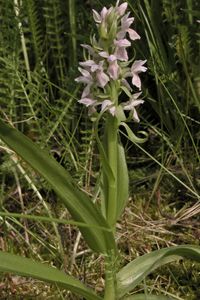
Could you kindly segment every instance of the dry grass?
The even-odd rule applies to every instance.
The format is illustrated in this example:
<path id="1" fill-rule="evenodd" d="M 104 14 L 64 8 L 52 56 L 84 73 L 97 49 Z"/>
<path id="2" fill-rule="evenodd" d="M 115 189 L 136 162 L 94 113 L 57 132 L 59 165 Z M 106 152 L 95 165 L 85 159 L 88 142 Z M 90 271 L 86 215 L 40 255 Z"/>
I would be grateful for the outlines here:
<path id="1" fill-rule="evenodd" d="M 191 214 L 196 206 L 179 211 L 174 215 L 164 212 L 165 208 L 163 203 L 148 203 L 139 196 L 134 199 L 130 199 L 129 203 L 122 217 L 122 221 L 117 224 L 117 230 L 116 237 L 119 247 L 121 256 L 120 261 L 120 265 L 124 265 L 136 257 L 160 248 L 188 243 L 191 244 L 198 244 L 200 235 L 199 226 L 200 221 L 195 213 Z M 37 249 L 39 257 L 49 264 L 52 263 L 72 275 L 96 289 L 97 292 L 101 293 L 104 285 L 104 270 L 103 257 L 90 252 L 76 229 L 70 226 L 59 226 L 59 231 L 64 251 L 64 260 L 59 252 L 55 237 L 51 242 L 50 248 L 54 247 L 58 249 L 54 251 L 54 258 L 49 253 L 44 254 L 44 246 L 33 244 Z M 198 290 L 200 287 L 197 277 L 200 271 L 200 266 L 189 262 L 180 262 L 163 268 L 148 277 L 146 281 L 147 289 L 162 292 L 166 292 L 170 295 L 174 295 L 176 299 L 198 299 Z M 54 286 L 39 282 L 39 281 L 6 274 L 2 278 L 0 287 L 1 291 L 0 299 L 64 299 L 74 300 L 79 298 L 65 291 L 61 291 Z M 1 250 L 9 250 L 11 246 L 23 255 L 30 255 L 29 251 L 25 251 L 25 246 L 17 235 L 11 231 L 10 233 L 1 231 L 0 246 Z M 140 285 L 137 290 L 143 290 L 144 286 Z M 187 284 L 183 283 L 187 276 Z M 51 230 L 47 226 L 47 233 Z M 20 233 L 25 236 L 25 231 Z M 47 243 L 51 241 L 47 237 Z"/>

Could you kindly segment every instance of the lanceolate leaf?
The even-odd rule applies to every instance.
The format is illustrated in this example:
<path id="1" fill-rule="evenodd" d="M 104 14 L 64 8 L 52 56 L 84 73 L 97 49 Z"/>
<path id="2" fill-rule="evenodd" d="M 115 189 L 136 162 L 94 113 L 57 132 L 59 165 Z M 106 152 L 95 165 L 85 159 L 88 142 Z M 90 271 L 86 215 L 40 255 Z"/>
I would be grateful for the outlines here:
<path id="1" fill-rule="evenodd" d="M 126 162 L 125 153 L 123 146 L 122 147 L 121 143 L 118 143 L 118 152 L 117 171 L 117 211 L 116 222 L 119 218 L 128 200 L 129 192 L 129 184 L 128 171 Z"/>
<path id="2" fill-rule="evenodd" d="M 165 264 L 174 261 L 183 257 L 195 260 L 200 262 L 200 247 L 196 246 L 188 245 L 184 245 L 182 246 L 178 246 L 166 248 L 149 253 L 143 256 L 137 258 L 128 264 L 118 272 L 117 277 L 117 288 L 119 297 L 121 297 L 135 288 L 139 284 L 143 281 L 145 277 L 156 269 Z"/>
<path id="3" fill-rule="evenodd" d="M 32 277 L 44 281 L 56 284 L 60 287 L 71 291 L 89 300 L 101 300 L 102 298 L 96 295 L 93 290 L 87 288 L 84 284 L 70 276 L 67 275 L 63 272 L 52 267 L 46 265 L 42 263 L 33 261 L 30 259 L 22 257 L 12 254 L 0 251 L 0 272 L 8 272 L 20 275 L 27 277 Z"/>
<path id="4" fill-rule="evenodd" d="M 46 179 L 51 185 L 71 214 L 75 221 L 91 225 L 88 228 L 80 226 L 79 228 L 90 248 L 98 252 L 105 253 L 112 249 L 115 249 L 115 243 L 113 233 L 99 228 L 100 227 L 109 228 L 108 224 L 96 206 L 92 202 L 88 196 L 82 192 L 74 185 L 73 180 L 67 171 L 54 160 L 46 151 L 39 148 L 39 146 L 34 143 L 24 135 L 17 130 L 7 125 L 2 121 L 0 119 L 0 138 L 24 160 Z M 91 226 L 93 223 L 94 227 Z"/>

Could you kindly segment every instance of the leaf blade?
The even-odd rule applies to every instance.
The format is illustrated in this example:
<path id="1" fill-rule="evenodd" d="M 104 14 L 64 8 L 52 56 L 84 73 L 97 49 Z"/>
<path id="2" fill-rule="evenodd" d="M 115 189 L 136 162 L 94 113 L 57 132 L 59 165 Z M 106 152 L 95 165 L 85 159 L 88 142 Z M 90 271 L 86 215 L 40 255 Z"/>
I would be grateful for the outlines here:
<path id="1" fill-rule="evenodd" d="M 9 272 L 17 274 L 22 276 L 35 278 L 43 281 L 52 283 L 56 284 L 61 287 L 71 291 L 75 293 L 84 297 L 89 300 L 101 300 L 102 298 L 96 295 L 93 290 L 92 290 L 87 287 L 81 282 L 71 276 L 67 275 L 63 272 L 57 269 L 44 264 L 40 262 L 36 262 L 28 258 L 23 257 L 9 253 L 0 251 L 0 272 Z"/>
<path id="2" fill-rule="evenodd" d="M 124 295 L 132 290 L 140 283 L 144 280 L 146 276 L 152 272 L 157 268 L 167 263 L 174 261 L 183 257 L 193 259 L 200 262 L 200 247 L 196 246 L 188 245 L 184 245 L 182 246 L 178 246 L 157 250 L 139 257 L 134 260 L 121 269 L 117 274 L 117 290 L 120 297 L 124 296 Z"/>
<path id="3" fill-rule="evenodd" d="M 88 224 L 94 224 L 95 227 L 79 227 L 86 241 L 90 248 L 97 252 L 106 253 L 116 248 L 113 233 L 103 230 L 96 227 L 102 227 L 110 229 L 106 221 L 96 206 L 92 202 L 89 197 L 75 186 L 72 178 L 69 173 L 52 158 L 47 151 L 40 149 L 39 146 L 34 143 L 28 138 L 16 129 L 12 128 L 0 120 L 0 138 L 34 169 L 47 180 L 58 195 L 71 214 L 75 221 Z"/>

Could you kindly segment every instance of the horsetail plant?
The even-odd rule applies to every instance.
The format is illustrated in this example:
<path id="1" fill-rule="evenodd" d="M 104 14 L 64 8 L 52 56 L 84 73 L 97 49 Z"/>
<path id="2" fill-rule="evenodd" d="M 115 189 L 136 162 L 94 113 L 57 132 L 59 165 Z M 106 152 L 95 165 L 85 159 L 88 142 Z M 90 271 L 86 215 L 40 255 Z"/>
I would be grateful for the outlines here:
<path id="1" fill-rule="evenodd" d="M 24 276 L 31 277 L 56 284 L 77 294 L 81 297 L 88 300 L 153 299 L 170 299 L 165 296 L 161 296 L 142 294 L 128 294 L 139 284 L 144 280 L 147 275 L 162 265 L 184 257 L 200 261 L 200 247 L 187 245 L 161 249 L 137 258 L 118 271 L 120 257 L 115 240 L 116 224 L 122 213 L 128 199 L 128 173 L 123 145 L 120 140 L 119 127 L 123 126 L 127 133 L 128 138 L 133 142 L 140 143 L 144 142 L 146 138 L 137 138 L 126 123 L 132 119 L 136 122 L 140 121 L 138 116 L 137 107 L 144 102 L 141 98 L 141 84 L 140 73 L 147 71 L 145 66 L 146 60 L 136 60 L 128 58 L 127 48 L 131 46 L 131 42 L 136 42 L 140 37 L 137 32 L 130 28 L 134 20 L 127 11 L 127 1 L 120 4 L 118 0 L 115 5 L 108 8 L 104 7 L 100 13 L 93 9 L 93 15 L 98 31 L 98 37 L 94 36 L 91 39 L 91 45 L 82 44 L 88 58 L 80 63 L 79 70 L 81 74 L 75 81 L 85 84 L 79 103 L 85 105 L 96 126 L 96 134 L 101 164 L 101 210 L 98 203 L 93 203 L 87 194 L 80 190 L 75 184 L 70 174 L 51 157 L 45 150 L 41 150 L 38 146 L 17 130 L 7 125 L 4 121 L 0 119 L 0 138 L 22 158 L 47 180 L 71 214 L 74 220 L 70 223 L 77 225 L 89 247 L 105 257 L 105 287 L 103 292 L 99 295 L 80 281 L 52 267 L 19 256 L 0 251 L 0 271 L 13 273 Z M 104 133 L 103 138 L 99 138 L 98 129 L 100 120 L 102 121 Z M 1 211 L 0 215 L 7 215 Z M 124 96 L 128 99 L 123 101 Z"/>

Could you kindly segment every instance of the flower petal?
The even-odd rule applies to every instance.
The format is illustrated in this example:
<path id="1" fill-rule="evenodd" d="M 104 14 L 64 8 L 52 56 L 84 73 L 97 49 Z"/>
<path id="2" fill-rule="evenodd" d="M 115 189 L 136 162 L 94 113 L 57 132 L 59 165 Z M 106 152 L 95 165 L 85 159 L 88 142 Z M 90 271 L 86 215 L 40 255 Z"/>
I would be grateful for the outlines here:
<path id="1" fill-rule="evenodd" d="M 95 22 L 97 23 L 101 23 L 102 18 L 101 17 L 101 16 L 96 10 L 92 9 L 93 13 L 93 17 Z"/>
<path id="2" fill-rule="evenodd" d="M 78 69 L 83 76 L 86 77 L 90 77 L 91 76 L 89 72 L 88 71 L 84 69 L 79 67 Z"/>
<path id="3" fill-rule="evenodd" d="M 129 28 L 127 31 L 131 40 L 136 40 L 141 38 L 136 31 L 132 30 L 134 29 Z"/>
<path id="4" fill-rule="evenodd" d="M 117 47 L 117 50 L 116 48 L 115 54 L 118 60 L 123 61 L 128 61 L 128 55 L 126 50 L 125 47 Z"/>
<path id="5" fill-rule="evenodd" d="M 104 86 L 108 83 L 109 79 L 108 75 L 106 74 L 102 71 L 97 71 L 96 73 L 96 77 L 98 85 L 103 88 L 104 88 Z"/>
<path id="6" fill-rule="evenodd" d="M 116 111 L 116 107 L 113 105 L 110 109 L 109 107 L 109 111 L 113 117 L 114 115 L 115 117 Z"/>
<path id="7" fill-rule="evenodd" d="M 121 22 L 121 26 L 122 30 L 127 30 L 131 25 L 134 21 L 134 17 L 128 18 L 130 13 L 131 12 L 127 13 L 123 18 L 122 16 Z"/>
<path id="8" fill-rule="evenodd" d="M 109 56 L 109 55 L 106 51 L 103 51 L 99 52 L 99 54 L 101 57 L 108 58 Z"/>
<path id="9" fill-rule="evenodd" d="M 84 62 L 79 62 L 79 64 L 83 67 L 90 67 L 94 65 L 96 63 L 92 60 L 88 60 Z"/>
<path id="10" fill-rule="evenodd" d="M 109 54 L 108 61 L 109 62 L 113 62 L 117 60 L 117 57 L 115 55 L 111 54 L 110 56 Z"/>
<path id="11" fill-rule="evenodd" d="M 81 98 L 83 98 L 87 97 L 90 93 L 91 84 L 88 84 L 84 89 L 82 93 Z"/>
<path id="12" fill-rule="evenodd" d="M 119 67 L 116 59 L 115 61 L 113 61 L 109 63 L 108 72 L 110 76 L 113 80 L 117 80 L 119 75 Z"/>
<path id="13" fill-rule="evenodd" d="M 139 121 L 140 123 L 140 120 L 137 113 L 136 109 L 134 109 L 132 110 L 133 114 L 133 117 L 134 121 L 138 123 Z"/>
<path id="14" fill-rule="evenodd" d="M 77 101 L 82 104 L 83 104 L 87 107 L 88 107 L 95 104 L 96 102 L 96 100 L 89 98 L 83 98 Z"/>
<path id="15" fill-rule="evenodd" d="M 127 8 L 128 4 L 129 3 L 125 2 L 123 3 L 119 6 L 116 8 L 116 10 L 119 15 L 119 16 L 123 16 Z"/>
<path id="16" fill-rule="evenodd" d="M 108 12 L 108 9 L 106 7 L 102 7 L 104 8 L 102 9 L 100 14 L 101 16 L 101 21 L 105 20 L 106 16 Z"/>
<path id="17" fill-rule="evenodd" d="M 148 69 L 142 65 L 146 63 L 146 60 L 142 61 L 144 60 L 136 60 L 133 64 L 131 68 L 131 72 L 135 73 L 144 72 Z"/>
<path id="18" fill-rule="evenodd" d="M 141 89 L 141 82 L 140 78 L 136 72 L 135 74 L 133 74 L 132 80 L 132 84 L 138 88 L 139 88 L 140 91 Z"/>
<path id="19" fill-rule="evenodd" d="M 106 107 L 107 109 L 107 107 L 112 105 L 112 102 L 109 100 L 107 99 L 103 101 L 101 107 L 101 111 L 105 110 Z"/>
<path id="20" fill-rule="evenodd" d="M 118 40 L 115 40 L 114 43 L 117 47 L 127 47 L 131 46 L 131 42 L 126 39 L 122 39 Z"/>

